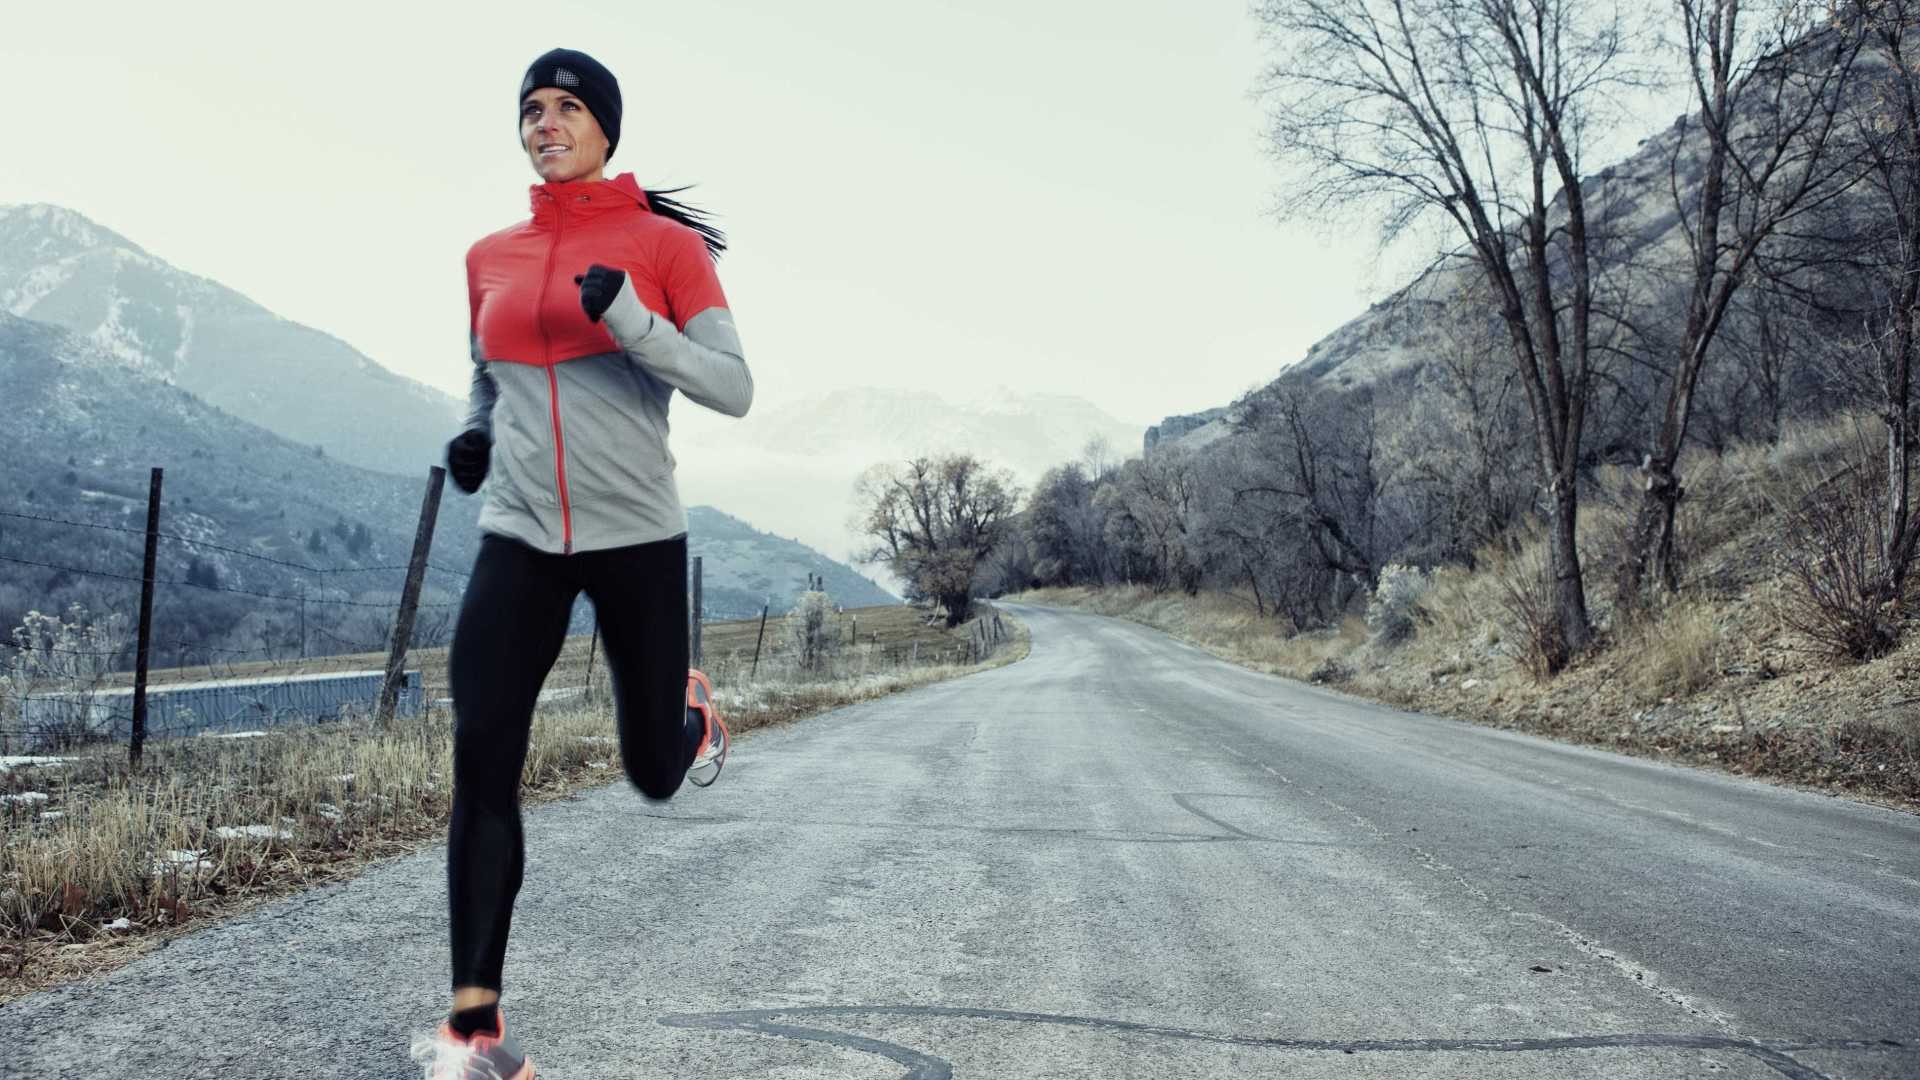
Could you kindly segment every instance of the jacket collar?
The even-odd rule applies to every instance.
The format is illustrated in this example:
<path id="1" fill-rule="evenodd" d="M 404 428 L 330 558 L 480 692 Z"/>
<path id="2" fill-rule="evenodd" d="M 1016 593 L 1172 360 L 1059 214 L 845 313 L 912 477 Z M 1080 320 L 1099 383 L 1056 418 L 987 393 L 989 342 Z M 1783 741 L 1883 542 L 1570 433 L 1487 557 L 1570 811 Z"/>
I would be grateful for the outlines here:
<path id="1" fill-rule="evenodd" d="M 548 224 L 563 216 L 568 221 L 597 216 L 603 213 L 632 208 L 650 209 L 645 193 L 631 173 L 623 173 L 609 180 L 534 184 L 529 187 L 530 206 L 535 224 Z"/>

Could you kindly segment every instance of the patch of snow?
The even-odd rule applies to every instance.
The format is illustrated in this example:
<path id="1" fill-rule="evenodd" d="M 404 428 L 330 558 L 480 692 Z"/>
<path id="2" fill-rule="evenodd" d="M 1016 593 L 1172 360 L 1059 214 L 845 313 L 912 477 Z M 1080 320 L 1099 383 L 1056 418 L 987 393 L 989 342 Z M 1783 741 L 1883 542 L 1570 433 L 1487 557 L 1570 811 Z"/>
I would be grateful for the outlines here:
<path id="1" fill-rule="evenodd" d="M 60 811 L 44 811 L 39 816 L 41 821 L 51 822 L 58 821 L 64 818 L 66 812 Z"/>
<path id="2" fill-rule="evenodd" d="M 69 258 L 34 268 L 17 286 L 0 294 L 0 305 L 13 315 L 26 317 L 30 310 L 49 294 L 59 288 L 72 278 L 75 260 Z"/>
<path id="3" fill-rule="evenodd" d="M 48 801 L 49 797 L 45 792 L 29 791 L 13 795 L 0 795 L 0 803 L 20 804 L 22 805 L 43 803 Z"/>
<path id="4" fill-rule="evenodd" d="M 349 772 L 330 777 L 334 782 L 341 783 L 352 783 L 355 779 L 355 773 Z"/>
<path id="5" fill-rule="evenodd" d="M 150 866 L 151 873 L 155 875 L 164 875 L 177 872 L 190 876 L 194 876 L 211 871 L 214 867 L 213 863 L 203 858 L 205 851 L 193 850 L 168 850 L 157 857 Z"/>
<path id="6" fill-rule="evenodd" d="M 177 376 L 183 366 L 186 353 L 191 343 L 195 326 L 195 313 L 193 308 L 187 305 L 176 305 L 176 313 L 181 325 L 180 343 L 174 355 L 174 371 Z"/>
<path id="7" fill-rule="evenodd" d="M 104 929 L 110 932 L 127 932 L 132 929 L 132 925 L 129 919 L 125 917 L 121 917 L 105 925 Z"/>
<path id="8" fill-rule="evenodd" d="M 267 732 L 258 730 L 221 733 L 203 733 L 202 737 L 210 738 L 231 739 L 261 738 L 266 737 Z"/>
<path id="9" fill-rule="evenodd" d="M 537 701 L 543 703 L 556 701 L 569 700 L 584 695 L 585 687 L 562 687 L 539 691 Z"/>
<path id="10" fill-rule="evenodd" d="M 79 759 L 74 758 L 24 755 L 14 755 L 10 756 L 0 756 L 0 774 L 15 768 L 32 767 L 44 768 L 61 767 Z"/>
<path id="11" fill-rule="evenodd" d="M 151 368 L 151 358 L 134 332 L 121 323 L 121 313 L 125 306 L 125 299 L 116 293 L 110 299 L 107 317 L 86 337 L 104 352 L 128 366 L 138 368 Z"/>
<path id="12" fill-rule="evenodd" d="M 216 835 L 225 840 L 251 839 L 272 840 L 290 840 L 294 837 L 291 832 L 268 825 L 247 825 L 238 827 L 222 826 L 215 828 Z"/>
<path id="13" fill-rule="evenodd" d="M 339 808 L 329 803 L 316 803 L 315 808 L 315 813 L 322 818 L 329 821 L 337 822 L 343 819 L 345 815 Z"/>

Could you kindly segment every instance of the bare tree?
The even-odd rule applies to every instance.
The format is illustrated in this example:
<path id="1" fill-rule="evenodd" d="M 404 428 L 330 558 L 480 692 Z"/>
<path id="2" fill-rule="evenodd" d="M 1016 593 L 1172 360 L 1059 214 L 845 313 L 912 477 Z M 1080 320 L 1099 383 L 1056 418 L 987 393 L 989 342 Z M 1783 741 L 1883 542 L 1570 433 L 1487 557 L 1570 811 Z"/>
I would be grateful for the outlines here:
<path id="1" fill-rule="evenodd" d="M 1669 163 L 1669 185 L 1687 241 L 1691 281 L 1678 353 L 1667 380 L 1664 409 L 1642 465 L 1644 493 L 1619 564 L 1616 594 L 1623 614 L 1637 609 L 1648 574 L 1670 591 L 1679 586 L 1674 558 L 1674 521 L 1683 490 L 1675 471 L 1694 408 L 1695 391 L 1733 297 L 1742 286 L 1761 247 L 1791 220 L 1846 189 L 1857 172 L 1848 154 L 1837 150 L 1848 81 L 1861 43 L 1857 19 L 1824 26 L 1824 16 L 1795 0 L 1676 0 L 1697 112 L 1681 123 Z M 1692 160 L 1697 147 L 1692 125 L 1705 140 L 1704 161 Z"/>
<path id="2" fill-rule="evenodd" d="M 1912 503 L 1914 441 L 1920 434 L 1920 403 L 1914 395 L 1914 364 L 1920 345 L 1920 211 L 1920 0 L 1859 0 L 1848 8 L 1867 28 L 1863 78 L 1869 94 L 1850 134 L 1864 154 L 1867 199 L 1860 228 L 1848 239 L 1862 268 L 1867 297 L 1859 332 L 1843 343 L 1841 368 L 1852 396 L 1875 411 L 1885 429 L 1883 497 L 1878 535 L 1879 572 L 1868 584 L 1875 603 L 1899 605 L 1920 543 L 1920 527 Z"/>
<path id="3" fill-rule="evenodd" d="M 1194 533 L 1199 495 L 1198 457 L 1192 451 L 1178 447 L 1164 447 L 1144 457 L 1125 461 L 1115 472 L 1111 483 L 1102 487 L 1096 503 L 1105 511 L 1108 542 L 1139 551 L 1148 581 L 1156 590 L 1176 586 L 1189 593 L 1197 592 L 1202 574 Z"/>
<path id="4" fill-rule="evenodd" d="M 948 625 L 959 625 L 969 614 L 977 574 L 983 561 L 1008 533 L 1007 524 L 1020 496 L 1010 472 L 992 470 L 971 455 L 957 454 L 938 457 L 920 457 L 898 465 L 880 465 L 866 471 L 855 488 L 861 531 L 874 542 L 862 557 L 867 561 L 889 563 L 914 598 L 932 600 L 946 609 Z"/>
<path id="5" fill-rule="evenodd" d="M 1355 401 L 1288 382 L 1257 392 L 1242 401 L 1237 426 L 1258 443 L 1269 470 L 1261 482 L 1247 483 L 1234 492 L 1239 499 L 1259 501 L 1276 500 L 1299 519 L 1324 568 L 1370 589 L 1379 571 L 1376 526 L 1380 485 L 1376 462 L 1378 449 L 1377 428 L 1370 393 Z"/>
<path id="6" fill-rule="evenodd" d="M 1095 484 L 1080 463 L 1068 463 L 1043 473 L 1030 498 L 1024 522 L 1034 576 L 1042 585 L 1095 585 L 1103 583 L 1103 517 L 1094 504 Z"/>
<path id="7" fill-rule="evenodd" d="M 1610 89 L 1624 79 L 1625 19 L 1618 4 L 1556 0 L 1264 0 L 1256 13 L 1286 52 L 1269 70 L 1265 95 L 1272 104 L 1272 142 L 1278 155 L 1305 168 L 1285 209 L 1297 213 L 1350 203 L 1384 205 L 1388 235 L 1433 212 L 1456 225 L 1472 261 L 1497 299 L 1517 373 L 1530 407 L 1537 468 L 1548 487 L 1556 627 L 1569 651 L 1585 649 L 1592 637 L 1576 537 L 1581 446 L 1593 372 L 1590 344 L 1595 272 L 1580 167 L 1582 139 L 1598 121 Z"/>
<path id="8" fill-rule="evenodd" d="M 1307 538 L 1311 531 L 1303 518 L 1282 500 L 1245 498 L 1239 492 L 1264 482 L 1274 470 L 1252 438 L 1231 437 L 1212 444 L 1201 462 L 1199 543 L 1202 562 L 1214 583 L 1229 593 L 1243 586 L 1250 588 L 1257 615 L 1287 616 L 1297 629 L 1325 621 L 1333 584 L 1323 560 Z"/>
<path id="9" fill-rule="evenodd" d="M 1535 476 L 1513 468 L 1512 462 L 1526 453 L 1526 422 L 1518 403 L 1517 377 L 1493 326 L 1472 318 L 1437 320 L 1431 362 L 1423 367 L 1406 414 L 1408 422 L 1389 434 L 1389 445 L 1403 459 L 1416 484 L 1437 491 L 1446 520 L 1423 523 L 1422 536 L 1444 528 L 1442 543 L 1428 543 L 1438 556 L 1473 563 L 1476 551 L 1500 536 L 1519 520 L 1535 486 Z"/>
<path id="10" fill-rule="evenodd" d="M 1110 440 L 1103 434 L 1095 434 L 1088 439 L 1083 448 L 1080 462 L 1090 482 L 1097 484 L 1107 477 L 1117 466 L 1117 459 Z"/>

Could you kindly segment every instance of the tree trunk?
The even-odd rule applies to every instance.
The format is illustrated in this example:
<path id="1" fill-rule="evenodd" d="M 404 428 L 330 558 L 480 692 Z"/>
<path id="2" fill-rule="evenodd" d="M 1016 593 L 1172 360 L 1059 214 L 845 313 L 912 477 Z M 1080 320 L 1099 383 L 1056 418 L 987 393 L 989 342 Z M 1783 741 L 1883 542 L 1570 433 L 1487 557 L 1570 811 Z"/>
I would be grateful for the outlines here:
<path id="1" fill-rule="evenodd" d="M 1883 563 L 1885 578 L 1881 589 L 1883 602 L 1896 602 L 1901 598 L 1920 535 L 1910 502 L 1913 441 L 1912 366 L 1916 346 L 1915 329 L 1916 308 L 1920 306 L 1920 235 L 1913 236 L 1908 245 L 1908 275 L 1895 306 L 1889 356 L 1883 363 L 1887 432 L 1888 500 Z"/>
<path id="2" fill-rule="evenodd" d="M 1571 477 L 1561 477 L 1554 486 L 1554 511 L 1552 525 L 1551 564 L 1554 577 L 1553 595 L 1562 638 L 1568 655 L 1560 659 L 1562 663 L 1590 646 L 1592 634 L 1585 598 L 1577 545 L 1577 491 Z"/>
<path id="3" fill-rule="evenodd" d="M 1677 506 L 1683 491 L 1664 446 L 1642 466 L 1646 483 L 1620 563 L 1616 585 L 1616 609 L 1622 616 L 1631 617 L 1640 609 L 1645 584 L 1650 576 L 1670 592 L 1677 590 L 1678 583 L 1673 554 L 1673 537 Z M 1670 429 L 1662 432 L 1663 444 L 1672 433 Z"/>

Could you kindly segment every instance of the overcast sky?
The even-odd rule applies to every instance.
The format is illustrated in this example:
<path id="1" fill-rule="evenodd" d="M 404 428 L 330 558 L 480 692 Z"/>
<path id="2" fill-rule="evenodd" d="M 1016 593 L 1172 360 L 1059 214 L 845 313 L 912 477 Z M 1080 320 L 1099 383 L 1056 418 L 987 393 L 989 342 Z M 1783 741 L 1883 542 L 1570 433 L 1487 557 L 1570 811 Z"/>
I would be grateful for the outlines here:
<path id="1" fill-rule="evenodd" d="M 467 374 L 463 256 L 473 239 L 525 217 L 532 170 L 517 146 L 512 105 L 526 64 L 554 45 L 589 51 L 618 76 L 626 105 L 614 166 L 652 187 L 697 184 L 683 199 L 716 212 L 735 245 L 719 266 L 765 404 L 854 384 L 964 392 L 967 385 L 1082 394 L 1122 419 L 1143 423 L 1220 404 L 1262 381 L 1393 285 L 1364 240 L 1278 225 L 1265 212 L 1278 178 L 1262 154 L 1258 35 L 1243 0 L 1121 3 L 1084 0 L 859 0 L 588 4 L 157 4 L 109 2 L 19 4 L 7 13 L 0 72 L 17 119 L 0 148 L 0 203 L 50 201 L 77 210 L 176 265 L 236 288 L 281 315 L 335 334 L 390 369 L 462 395 Z"/>

